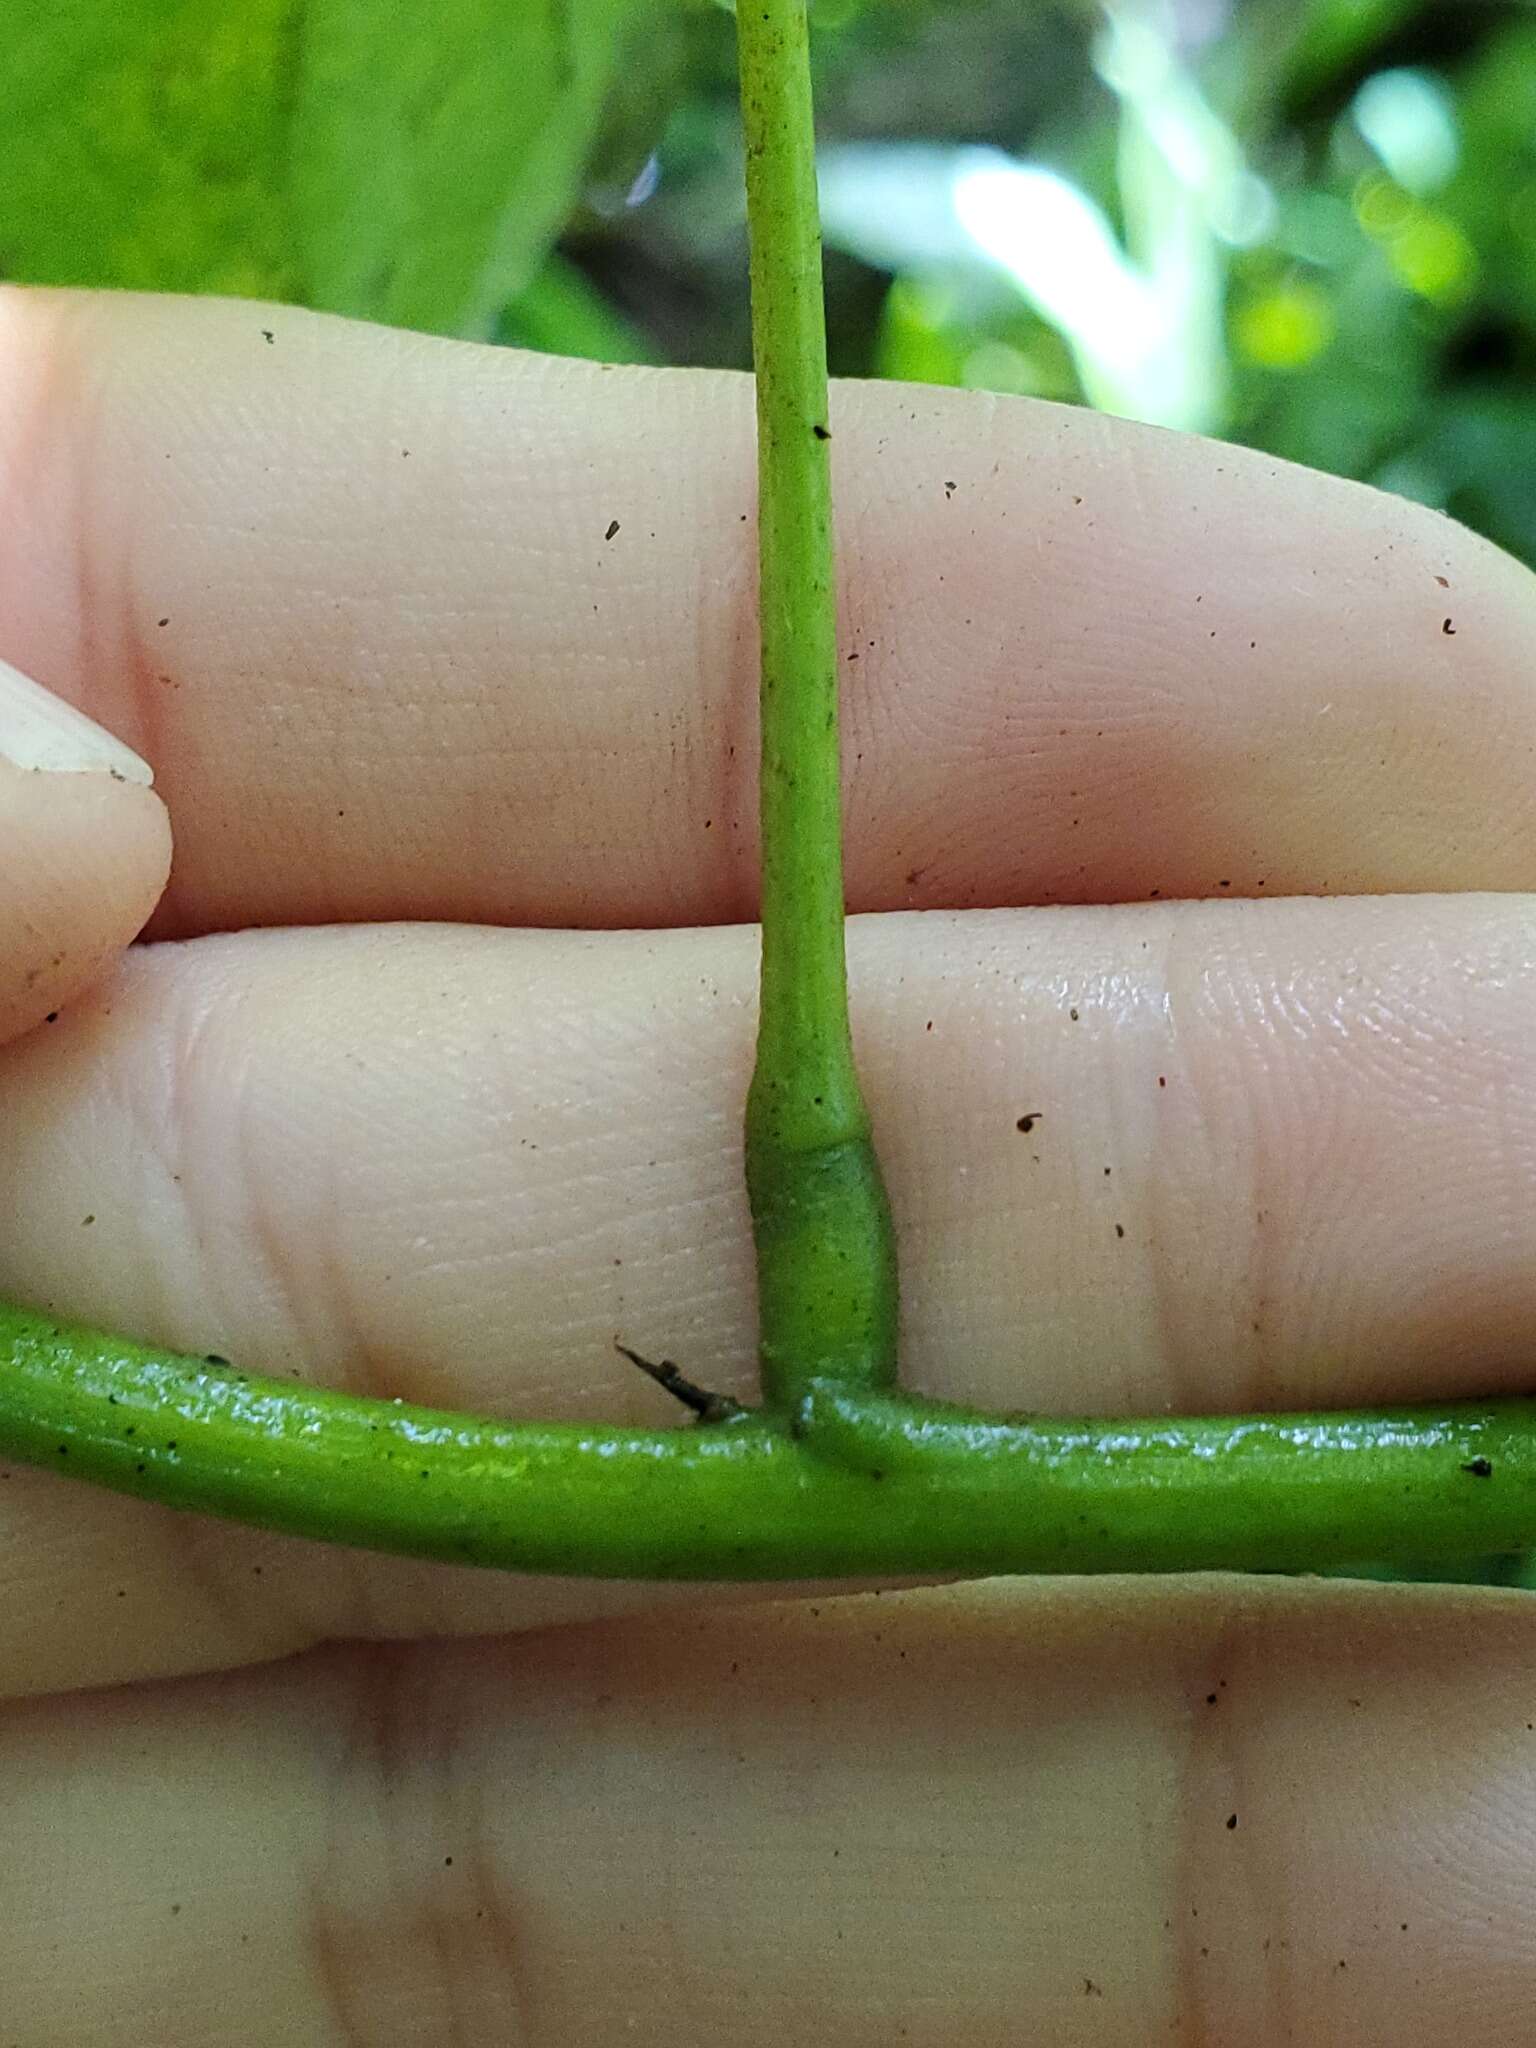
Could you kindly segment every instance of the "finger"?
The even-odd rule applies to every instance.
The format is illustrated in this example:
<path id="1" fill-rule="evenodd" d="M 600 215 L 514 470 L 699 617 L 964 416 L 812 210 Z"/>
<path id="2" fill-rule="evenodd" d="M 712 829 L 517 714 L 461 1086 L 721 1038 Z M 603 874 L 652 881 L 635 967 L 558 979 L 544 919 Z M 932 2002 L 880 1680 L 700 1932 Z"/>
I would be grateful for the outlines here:
<path id="1" fill-rule="evenodd" d="M 1031 1581 L 551 1632 L 519 1643 L 331 1655 L 224 1680 L 8 1708 L 0 1718 L 0 1967 L 13 2039 L 298 2048 L 342 2039 L 498 2045 L 621 2038 L 641 2044 L 1069 2043 L 1306 2041 L 1318 2048 L 1462 2048 L 1469 2020 L 1489 2043 L 1525 2041 L 1536 1980 L 1535 1607 L 1520 1594 L 1209 1579 L 1134 1584 Z"/>
<path id="2" fill-rule="evenodd" d="M 739 376 L 615 371 L 445 343 L 249 304 L 9 292 L 0 301 L 0 492 L 25 514 L 0 527 L 0 625 L 17 652 L 152 758 L 178 827 L 178 873 L 156 930 L 400 917 L 565 925 L 672 925 L 739 919 L 755 903 L 755 591 L 751 386 Z M 1507 557 L 1432 512 L 1254 454 L 1057 406 L 857 383 L 835 393 L 833 443 L 842 553 L 849 902 L 862 909 L 1197 895 L 1536 888 L 1532 578 Z"/>
<path id="3" fill-rule="evenodd" d="M 1536 1309 L 1536 1073 L 1529 1022 L 1536 990 L 1530 898 L 1483 897 L 1133 907 L 854 920 L 849 941 L 860 1057 L 893 1196 L 904 1276 L 903 1373 L 909 1384 L 990 1407 L 1147 1414 L 1441 1397 L 1527 1387 Z M 0 1121 L 0 1293 L 190 1351 L 435 1405 L 522 1415 L 674 1420 L 669 1399 L 614 1353 L 615 1337 L 739 1397 L 754 1395 L 755 1291 L 738 1122 L 752 1048 L 754 939 L 746 929 L 596 936 L 396 927 L 250 935 L 134 951 L 98 1000 L 7 1056 Z M 0 1487 L 0 1690 L 89 1683 L 270 1654 L 330 1634 L 486 1629 L 583 1611 L 592 1595 L 255 1537 L 36 1474 Z"/>
<path id="4" fill-rule="evenodd" d="M 149 788 L 150 770 L 119 741 L 0 660 L 0 1042 L 48 1019 L 95 979 L 113 954 L 131 941 L 144 923 L 165 881 L 170 852 L 165 811 Z"/>

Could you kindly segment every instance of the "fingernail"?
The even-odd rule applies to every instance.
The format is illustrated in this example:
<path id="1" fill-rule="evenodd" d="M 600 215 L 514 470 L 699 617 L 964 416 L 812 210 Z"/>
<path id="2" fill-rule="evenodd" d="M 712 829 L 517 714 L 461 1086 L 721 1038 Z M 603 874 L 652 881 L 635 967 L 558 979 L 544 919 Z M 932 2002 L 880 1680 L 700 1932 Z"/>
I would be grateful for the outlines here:
<path id="1" fill-rule="evenodd" d="M 142 786 L 151 786 L 154 777 L 148 764 L 110 733 L 15 668 L 0 659 L 0 754 L 22 769 L 62 772 L 103 772 Z"/>

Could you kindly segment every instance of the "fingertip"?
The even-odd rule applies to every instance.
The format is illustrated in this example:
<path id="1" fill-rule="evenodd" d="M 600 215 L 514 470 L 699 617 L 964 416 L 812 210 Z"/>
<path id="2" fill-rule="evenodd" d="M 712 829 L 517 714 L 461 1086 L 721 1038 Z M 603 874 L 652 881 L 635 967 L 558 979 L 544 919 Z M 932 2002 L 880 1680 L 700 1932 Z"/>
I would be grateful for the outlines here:
<path id="1" fill-rule="evenodd" d="M 170 869 L 171 839 L 168 813 L 153 789 L 112 767 L 68 771 L 20 767 L 0 758 L 0 1041 L 9 1040 L 49 1019 L 99 977 L 115 953 L 135 939 L 163 891 Z"/>

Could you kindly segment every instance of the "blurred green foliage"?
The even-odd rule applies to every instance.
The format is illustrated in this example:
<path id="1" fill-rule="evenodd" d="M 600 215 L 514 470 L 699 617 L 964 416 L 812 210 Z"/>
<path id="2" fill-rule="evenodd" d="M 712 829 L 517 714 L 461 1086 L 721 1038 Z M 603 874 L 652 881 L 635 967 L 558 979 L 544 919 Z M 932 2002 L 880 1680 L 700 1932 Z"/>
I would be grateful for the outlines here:
<path id="1" fill-rule="evenodd" d="M 1231 438 L 1438 504 L 1536 564 L 1536 21 L 1529 6 L 1457 0 L 828 0 L 817 42 L 833 364 L 842 374 L 907 377 L 1091 402 Z M 647 31 L 645 60 L 628 68 L 564 248 L 659 361 L 747 362 L 729 23 L 708 10 L 680 11 Z M 644 108 L 671 107 L 649 147 Z"/>
<path id="2" fill-rule="evenodd" d="M 1536 14 L 1516 0 L 818 0 L 816 39 L 833 369 L 848 376 L 899 376 L 1084 402 L 1241 441 L 1439 504 L 1536 563 Z M 454 0 L 420 11 L 372 0 L 115 0 L 13 0 L 1 63 L 10 145 L 0 160 L 0 274 L 30 279 L 272 295 L 412 325 L 616 360 L 747 365 L 745 243 L 732 24 L 717 0 Z"/>
<path id="3" fill-rule="evenodd" d="M 1529 6 L 1467 0 L 1095 0 L 952 0 L 952 5 L 847 0 L 824 9 L 818 60 L 835 369 L 1081 399 L 1231 438 L 1440 505 L 1536 564 L 1536 15 Z M 632 208 L 597 193 L 567 229 L 567 248 L 666 360 L 746 361 L 728 24 L 682 15 L 656 70 L 675 106 L 655 150 L 653 194 Z M 634 117 L 620 104 L 610 126 L 609 194 L 639 169 Z M 993 177 L 988 217 L 953 218 L 988 171 L 987 151 L 1035 179 Z M 631 75 L 624 96 L 652 90 Z"/>
<path id="4" fill-rule="evenodd" d="M 5 149 L 0 152 L 0 274 L 32 281 L 269 296 L 423 328 L 478 332 L 536 275 L 576 200 L 633 0 L 438 0 L 427 10 L 374 0 L 146 0 L 9 0 L 0 57 Z"/>

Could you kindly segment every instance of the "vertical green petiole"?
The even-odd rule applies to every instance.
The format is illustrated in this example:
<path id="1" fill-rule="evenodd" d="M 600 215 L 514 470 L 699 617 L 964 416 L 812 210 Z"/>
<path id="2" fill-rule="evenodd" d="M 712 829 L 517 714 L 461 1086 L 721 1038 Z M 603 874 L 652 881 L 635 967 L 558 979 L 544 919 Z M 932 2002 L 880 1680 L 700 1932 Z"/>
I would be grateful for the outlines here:
<path id="1" fill-rule="evenodd" d="M 825 323 L 805 0 L 739 0 L 737 15 L 751 261 L 752 320 L 757 402 L 761 637 L 761 975 L 757 1057 L 746 1110 L 746 1168 L 757 1258 L 763 1398 L 774 1408 L 792 1407 L 815 1379 L 869 1392 L 895 1385 L 898 1278 L 889 1208 L 855 1067 L 848 1021 L 844 936 L 837 656 Z"/>

